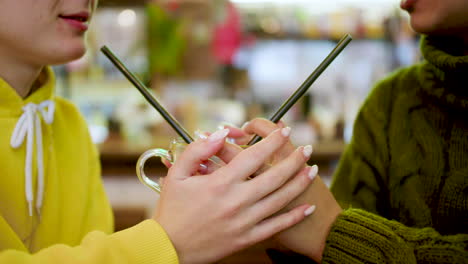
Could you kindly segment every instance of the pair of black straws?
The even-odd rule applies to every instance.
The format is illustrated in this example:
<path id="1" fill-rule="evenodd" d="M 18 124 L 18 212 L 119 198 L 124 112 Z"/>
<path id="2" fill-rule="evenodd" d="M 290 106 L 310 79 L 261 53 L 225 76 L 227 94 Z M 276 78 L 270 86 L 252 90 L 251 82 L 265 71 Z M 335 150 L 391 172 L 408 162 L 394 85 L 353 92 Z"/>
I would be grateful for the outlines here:
<path id="1" fill-rule="evenodd" d="M 101 50 L 110 60 L 125 76 L 141 93 L 146 99 L 162 116 L 170 125 L 182 138 L 187 144 L 193 142 L 193 139 L 190 135 L 181 125 L 151 94 L 146 87 L 121 61 L 107 46 L 103 46 Z M 336 46 L 330 53 L 302 84 L 282 105 L 270 119 L 272 122 L 277 123 L 307 91 L 315 81 L 345 48 L 352 40 L 351 36 L 346 34 L 339 42 Z M 261 140 L 261 138 L 257 135 L 247 144 L 250 146 Z"/>

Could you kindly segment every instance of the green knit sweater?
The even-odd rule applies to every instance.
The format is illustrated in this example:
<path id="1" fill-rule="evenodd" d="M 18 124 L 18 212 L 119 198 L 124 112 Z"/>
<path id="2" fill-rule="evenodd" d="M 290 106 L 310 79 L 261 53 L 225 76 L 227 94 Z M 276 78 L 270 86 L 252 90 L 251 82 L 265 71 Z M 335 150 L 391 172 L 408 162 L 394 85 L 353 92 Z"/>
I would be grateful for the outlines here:
<path id="1" fill-rule="evenodd" d="M 341 160 L 332 185 L 332 192 L 345 210 L 335 222 L 329 235 L 323 257 L 323 263 L 468 263 L 468 56 L 463 56 L 463 44 L 453 39 L 422 38 L 421 48 L 425 61 L 420 64 L 398 71 L 377 85 L 362 107 L 355 123 L 353 138 Z"/>

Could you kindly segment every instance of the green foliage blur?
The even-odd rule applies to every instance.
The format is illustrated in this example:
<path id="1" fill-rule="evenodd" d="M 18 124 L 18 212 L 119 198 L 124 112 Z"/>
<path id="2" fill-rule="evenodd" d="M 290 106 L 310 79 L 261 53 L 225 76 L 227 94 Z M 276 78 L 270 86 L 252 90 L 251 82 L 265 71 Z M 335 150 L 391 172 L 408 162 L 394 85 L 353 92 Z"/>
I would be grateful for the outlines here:
<path id="1" fill-rule="evenodd" d="M 186 46 L 186 41 L 183 35 L 183 26 L 181 21 L 172 17 L 161 7 L 155 4 L 148 4 L 146 8 L 147 18 L 147 34 L 148 56 L 149 74 L 150 78 L 155 75 L 162 76 L 172 76 L 176 75 L 180 72 L 181 68 L 183 54 Z"/>

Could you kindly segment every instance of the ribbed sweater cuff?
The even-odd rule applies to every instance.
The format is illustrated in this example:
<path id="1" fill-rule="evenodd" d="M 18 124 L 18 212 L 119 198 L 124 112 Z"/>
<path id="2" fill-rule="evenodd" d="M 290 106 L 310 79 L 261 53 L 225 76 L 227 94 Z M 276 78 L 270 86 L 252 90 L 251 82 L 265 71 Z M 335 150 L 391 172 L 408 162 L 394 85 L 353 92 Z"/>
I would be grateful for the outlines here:
<path id="1" fill-rule="evenodd" d="M 333 226 L 327 239 L 322 261 L 324 263 L 383 263 L 387 261 L 389 257 L 395 257 L 402 253 L 398 245 L 402 242 L 395 234 L 389 225 L 385 224 L 386 219 L 379 217 L 358 209 L 348 209 L 339 216 Z"/>
<path id="2" fill-rule="evenodd" d="M 133 263 L 161 263 L 174 264 L 179 263 L 177 254 L 169 238 L 163 228 L 154 220 L 146 220 L 133 227 L 114 234 L 118 239 L 127 245 L 131 252 L 134 259 Z"/>

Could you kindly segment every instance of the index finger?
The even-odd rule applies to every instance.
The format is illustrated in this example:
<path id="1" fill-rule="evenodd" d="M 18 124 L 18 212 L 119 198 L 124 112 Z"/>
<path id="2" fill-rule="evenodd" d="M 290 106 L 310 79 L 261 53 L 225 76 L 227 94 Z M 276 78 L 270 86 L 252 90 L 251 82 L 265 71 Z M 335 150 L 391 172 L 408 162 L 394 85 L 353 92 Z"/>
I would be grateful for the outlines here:
<path id="1" fill-rule="evenodd" d="M 222 148 L 217 154 L 217 158 L 218 157 L 226 163 L 228 163 L 244 149 L 240 146 L 239 145 L 227 142 L 226 142 Z"/>
<path id="2" fill-rule="evenodd" d="M 288 126 L 287 128 L 279 129 L 271 134 L 263 140 L 256 144 L 244 150 L 233 158 L 226 166 L 218 170 L 219 173 L 234 174 L 233 178 L 244 180 L 252 175 L 263 166 L 266 161 L 288 141 L 291 130 Z"/>
<path id="3" fill-rule="evenodd" d="M 244 132 L 248 134 L 255 134 L 263 138 L 267 137 L 269 134 L 276 130 L 280 128 L 282 128 L 279 124 L 275 124 L 275 123 L 269 120 L 262 118 L 256 118 L 243 127 Z"/>
<path id="4" fill-rule="evenodd" d="M 184 179 L 195 174 L 199 170 L 200 164 L 207 160 L 211 157 L 215 155 L 222 147 L 226 137 L 229 131 L 226 129 L 223 130 L 220 130 L 214 133 L 205 139 L 199 139 L 189 144 L 176 161 L 170 169 L 170 175 L 174 175 L 173 177 Z"/>
<path id="5" fill-rule="evenodd" d="M 256 118 L 250 122 L 243 128 L 246 133 L 251 134 L 255 134 L 263 138 L 267 137 L 271 133 L 276 130 L 284 127 L 284 123 L 280 121 L 278 124 L 276 124 L 269 120 L 261 118 Z M 295 150 L 295 146 L 289 142 L 277 153 L 277 157 L 280 158 L 285 157 L 291 153 Z"/>

